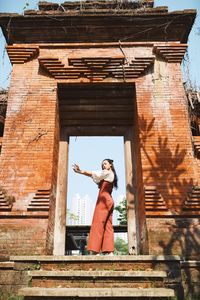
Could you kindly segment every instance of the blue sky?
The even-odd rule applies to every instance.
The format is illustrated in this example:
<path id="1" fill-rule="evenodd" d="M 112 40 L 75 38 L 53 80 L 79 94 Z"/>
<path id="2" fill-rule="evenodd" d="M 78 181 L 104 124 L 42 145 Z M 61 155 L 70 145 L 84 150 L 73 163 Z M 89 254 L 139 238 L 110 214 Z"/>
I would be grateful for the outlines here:
<path id="1" fill-rule="evenodd" d="M 123 137 L 83 137 L 72 137 L 70 140 L 69 161 L 69 165 L 75 162 L 80 164 L 83 169 L 91 170 L 95 170 L 100 168 L 101 161 L 105 158 L 113 158 L 115 163 L 116 169 L 119 176 L 119 189 L 113 195 L 115 199 L 121 194 L 125 194 L 125 179 L 124 162 Z M 199 15 L 200 7 L 200 0 L 178 0 L 174 1 L 170 0 L 155 0 L 155 6 L 168 6 L 170 11 L 188 9 L 193 8 L 197 9 L 198 13 L 195 24 L 189 37 L 189 47 L 188 51 L 189 59 L 190 77 L 193 84 L 200 89 L 200 78 L 199 74 L 200 64 L 200 57 L 199 53 L 200 45 L 200 36 L 196 35 L 200 26 L 200 19 Z M 95 202 L 97 193 L 97 188 L 90 178 L 75 174 L 71 170 L 69 173 L 68 196 L 69 200 L 77 193 L 83 196 L 87 193 Z M 7 88 L 9 84 L 9 79 L 11 71 L 11 66 L 5 50 L 5 41 L 1 31 L 0 33 L 0 87 Z M 24 6 L 28 9 L 37 9 L 37 4 L 38 0 L 0 0 L 0 12 L 12 12 L 23 13 Z M 52 1 L 53 2 L 61 3 L 65 1 Z M 27 1 L 30 5 L 26 5 Z"/>

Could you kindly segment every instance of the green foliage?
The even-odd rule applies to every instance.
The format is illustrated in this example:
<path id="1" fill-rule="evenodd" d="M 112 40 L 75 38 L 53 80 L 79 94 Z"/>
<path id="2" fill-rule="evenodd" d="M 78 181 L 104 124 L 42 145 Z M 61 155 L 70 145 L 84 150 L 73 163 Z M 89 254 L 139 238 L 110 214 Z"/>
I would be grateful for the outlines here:
<path id="1" fill-rule="evenodd" d="M 127 225 L 127 202 L 126 198 L 122 198 L 124 199 L 119 203 L 119 205 L 115 207 L 115 210 L 119 212 L 119 216 L 117 220 L 118 220 L 120 225 Z"/>
<path id="2" fill-rule="evenodd" d="M 71 213 L 69 209 L 67 209 L 67 214 L 69 219 L 72 220 L 76 221 L 77 220 L 78 221 L 79 220 L 79 216 L 74 214 L 75 213 Z"/>
<path id="3" fill-rule="evenodd" d="M 118 237 L 117 238 L 115 241 L 115 254 L 120 255 L 127 255 L 129 254 L 128 249 L 128 245 L 122 238 Z"/>
<path id="4" fill-rule="evenodd" d="M 0 291 L 0 300 L 22 300 L 25 298 L 22 296 L 18 296 L 14 295 L 11 293 L 4 293 Z"/>
<path id="5" fill-rule="evenodd" d="M 34 264 L 31 266 L 32 271 L 33 270 L 40 270 L 41 266 L 39 262 Z"/>

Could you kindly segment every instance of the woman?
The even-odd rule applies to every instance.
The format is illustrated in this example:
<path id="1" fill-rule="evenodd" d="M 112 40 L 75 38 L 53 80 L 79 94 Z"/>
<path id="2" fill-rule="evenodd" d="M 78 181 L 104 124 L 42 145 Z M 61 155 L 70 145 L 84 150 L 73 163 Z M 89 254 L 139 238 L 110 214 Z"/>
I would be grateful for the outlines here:
<path id="1" fill-rule="evenodd" d="M 117 177 L 113 163 L 113 160 L 109 159 L 104 159 L 102 163 L 102 171 L 85 171 L 81 170 L 79 166 L 75 164 L 72 169 L 77 173 L 82 174 L 86 176 L 92 177 L 93 181 L 98 184 L 100 190 L 98 196 L 91 226 L 88 244 L 87 249 L 96 255 L 102 252 L 109 255 L 113 255 L 114 249 L 114 232 L 112 222 L 112 217 L 114 205 L 114 202 L 111 195 L 113 187 L 117 188 Z"/>

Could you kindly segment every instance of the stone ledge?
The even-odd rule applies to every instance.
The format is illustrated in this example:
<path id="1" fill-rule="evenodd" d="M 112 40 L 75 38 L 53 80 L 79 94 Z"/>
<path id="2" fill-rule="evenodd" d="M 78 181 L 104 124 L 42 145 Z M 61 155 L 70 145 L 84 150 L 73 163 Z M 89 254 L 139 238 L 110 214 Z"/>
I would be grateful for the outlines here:
<path id="1" fill-rule="evenodd" d="M 154 270 L 146 271 L 108 271 L 104 270 L 100 271 L 81 271 L 83 270 L 77 271 L 48 271 L 38 270 L 40 271 L 30 271 L 29 270 L 28 275 L 32 277 L 83 277 L 119 277 L 128 278 L 126 277 L 136 278 L 140 277 L 141 278 L 145 277 L 162 278 L 166 278 L 168 274 L 164 271 L 152 271 Z"/>
<path id="2" fill-rule="evenodd" d="M 32 287 L 34 288 L 24 288 L 19 291 L 18 296 L 31 296 L 54 297 L 87 297 L 87 299 L 91 297 L 132 297 L 130 298 L 137 297 L 174 297 L 175 295 L 174 290 L 170 289 L 162 288 L 147 288 L 143 289 L 135 288 L 128 288 L 124 289 L 118 288 L 38 288 Z"/>
<path id="3" fill-rule="evenodd" d="M 156 261 L 162 262 L 171 261 L 175 261 L 179 262 L 181 258 L 177 255 L 171 256 L 173 255 L 167 255 L 165 256 L 161 255 L 155 256 L 157 255 L 132 255 L 100 256 L 91 255 L 85 256 L 46 256 L 40 255 L 42 256 L 10 256 L 10 261 L 21 261 L 19 262 L 36 261 L 60 262 L 81 261 L 131 261 L 135 261 L 135 262 L 139 261 L 143 262 L 150 261 Z"/>

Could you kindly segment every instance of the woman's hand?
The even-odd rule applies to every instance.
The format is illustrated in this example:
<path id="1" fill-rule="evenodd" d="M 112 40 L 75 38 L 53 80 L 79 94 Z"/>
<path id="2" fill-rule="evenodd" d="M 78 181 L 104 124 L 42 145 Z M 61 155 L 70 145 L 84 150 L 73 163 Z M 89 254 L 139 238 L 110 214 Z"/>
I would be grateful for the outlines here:
<path id="1" fill-rule="evenodd" d="M 87 176 L 92 177 L 92 172 L 90 171 L 84 171 L 80 169 L 79 165 L 75 164 L 72 166 L 72 167 L 74 171 L 74 172 Z"/>
<path id="2" fill-rule="evenodd" d="M 81 171 L 79 165 L 75 164 L 73 166 L 73 170 L 77 173 L 81 173 Z"/>

